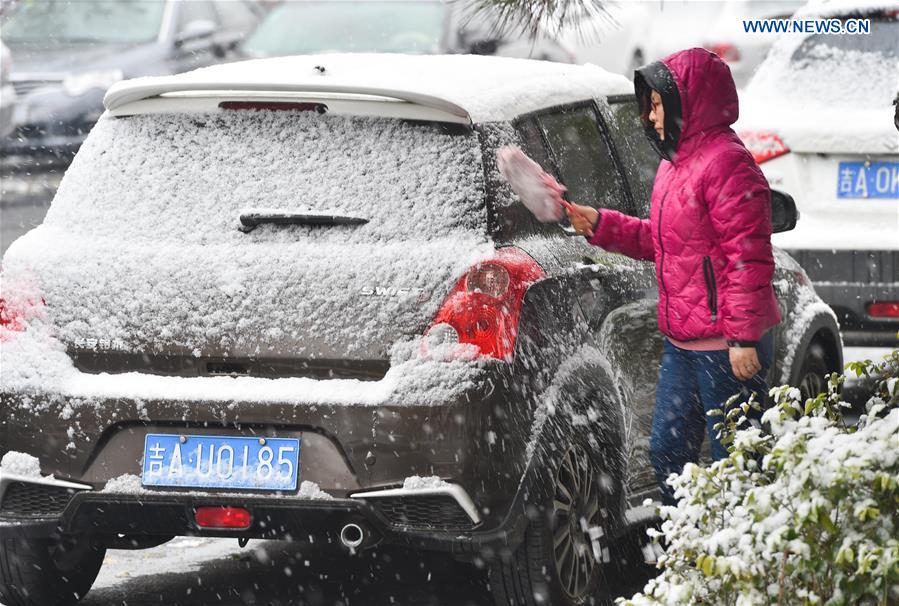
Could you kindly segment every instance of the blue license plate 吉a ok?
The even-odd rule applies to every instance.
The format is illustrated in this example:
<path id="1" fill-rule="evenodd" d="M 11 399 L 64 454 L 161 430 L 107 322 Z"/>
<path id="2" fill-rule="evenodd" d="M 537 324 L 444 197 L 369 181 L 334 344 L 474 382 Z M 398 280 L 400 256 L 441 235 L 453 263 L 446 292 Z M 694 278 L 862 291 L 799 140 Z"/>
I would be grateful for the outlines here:
<path id="1" fill-rule="evenodd" d="M 899 162 L 840 162 L 838 167 L 837 184 L 837 198 L 899 198 Z"/>
<path id="2" fill-rule="evenodd" d="M 293 491 L 297 487 L 300 447 L 300 440 L 296 438 L 272 438 L 155 434 L 147 434 L 145 441 L 142 481 L 143 486 L 244 489 L 282 491 Z"/>

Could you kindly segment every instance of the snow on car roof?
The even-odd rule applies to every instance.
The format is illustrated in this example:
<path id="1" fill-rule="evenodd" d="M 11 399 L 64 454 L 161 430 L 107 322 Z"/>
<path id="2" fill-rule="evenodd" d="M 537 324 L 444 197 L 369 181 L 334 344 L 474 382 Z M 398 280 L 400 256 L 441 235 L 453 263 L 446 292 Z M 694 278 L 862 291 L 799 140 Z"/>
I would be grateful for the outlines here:
<path id="1" fill-rule="evenodd" d="M 899 10 L 899 0 L 812 0 L 795 13 L 794 18 L 817 17 L 835 17 L 884 10 Z"/>
<path id="2" fill-rule="evenodd" d="M 120 113 L 129 107 L 140 107 L 141 101 L 161 96 L 209 96 L 212 91 L 234 95 L 270 91 L 280 94 L 302 94 L 304 99 L 316 96 L 347 99 L 351 97 L 368 103 L 377 102 L 394 117 L 407 117 L 396 111 L 397 102 L 408 107 L 413 117 L 460 122 L 484 122 L 509 120 L 526 113 L 548 107 L 602 96 L 633 93 L 633 86 L 624 76 L 613 74 L 593 65 L 583 66 L 532 60 L 466 55 L 324 54 L 261 59 L 219 65 L 172 76 L 138 78 L 118 83 L 108 91 L 104 100 L 107 109 Z M 431 110 L 430 113 L 414 112 L 414 108 Z"/>

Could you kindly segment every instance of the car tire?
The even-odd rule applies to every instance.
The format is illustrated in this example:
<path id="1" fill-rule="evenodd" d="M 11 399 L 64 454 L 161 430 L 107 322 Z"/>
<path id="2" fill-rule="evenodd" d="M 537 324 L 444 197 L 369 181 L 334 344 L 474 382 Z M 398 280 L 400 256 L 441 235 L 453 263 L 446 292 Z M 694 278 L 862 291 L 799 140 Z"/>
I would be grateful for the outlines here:
<path id="1" fill-rule="evenodd" d="M 826 354 L 822 346 L 816 341 L 812 341 L 805 353 L 797 378 L 796 385 L 799 389 L 803 400 L 814 398 L 819 394 L 827 391 L 827 382 L 826 375 L 831 372 L 827 362 Z"/>
<path id="2" fill-rule="evenodd" d="M 10 606 L 67 606 L 77 604 L 90 589 L 98 574 L 107 549 L 88 540 L 64 539 L 60 540 L 40 539 L 3 538 L 0 542 L 0 603 Z"/>
<path id="3" fill-rule="evenodd" d="M 533 507 L 529 513 L 529 523 L 522 542 L 515 551 L 496 558 L 489 570 L 490 589 L 497 605 L 534 606 L 538 605 L 569 606 L 588 604 L 611 604 L 611 596 L 606 587 L 611 533 L 611 525 L 609 517 L 611 498 L 606 475 L 601 464 L 602 454 L 590 456 L 592 448 L 577 442 L 568 447 L 550 473 L 544 473 L 539 481 L 540 506 Z M 581 514 L 574 518 L 563 511 L 566 505 L 575 509 Z M 569 504 L 562 502 L 567 491 L 575 491 Z"/>

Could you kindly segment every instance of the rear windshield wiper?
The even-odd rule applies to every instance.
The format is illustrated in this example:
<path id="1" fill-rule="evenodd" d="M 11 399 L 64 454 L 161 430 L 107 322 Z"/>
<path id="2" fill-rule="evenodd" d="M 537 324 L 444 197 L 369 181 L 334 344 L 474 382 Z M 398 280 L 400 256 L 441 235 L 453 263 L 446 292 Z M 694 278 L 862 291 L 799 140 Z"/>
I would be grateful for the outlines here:
<path id="1" fill-rule="evenodd" d="M 297 211 L 275 210 L 259 210 L 249 209 L 240 212 L 238 229 L 246 233 L 263 224 L 288 225 L 328 226 L 343 225 L 361 225 L 370 222 L 367 218 L 348 215 L 335 211 L 323 211 L 309 210 Z"/>

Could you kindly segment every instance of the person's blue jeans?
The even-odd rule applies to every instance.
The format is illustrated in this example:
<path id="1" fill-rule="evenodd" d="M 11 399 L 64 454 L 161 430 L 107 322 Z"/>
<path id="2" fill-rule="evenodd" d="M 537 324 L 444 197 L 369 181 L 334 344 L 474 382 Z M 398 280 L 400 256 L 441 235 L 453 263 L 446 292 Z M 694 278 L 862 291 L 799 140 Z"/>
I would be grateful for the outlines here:
<path id="1" fill-rule="evenodd" d="M 696 351 L 682 349 L 665 340 L 657 388 L 650 446 L 650 460 L 661 488 L 663 504 L 675 505 L 672 488 L 665 481 L 672 472 L 680 473 L 687 462 L 697 462 L 704 436 L 708 433 L 713 460 L 727 457 L 727 450 L 716 437 L 718 432 L 712 427 L 723 419 L 719 416 L 707 416 L 707 412 L 716 408 L 721 409 L 730 397 L 739 392 L 747 400 L 751 392 L 756 392 L 756 401 L 763 405 L 767 389 L 765 377 L 773 361 L 773 334 L 769 331 L 759 343 L 757 349 L 762 370 L 748 381 L 739 381 L 732 372 L 728 350 Z"/>

